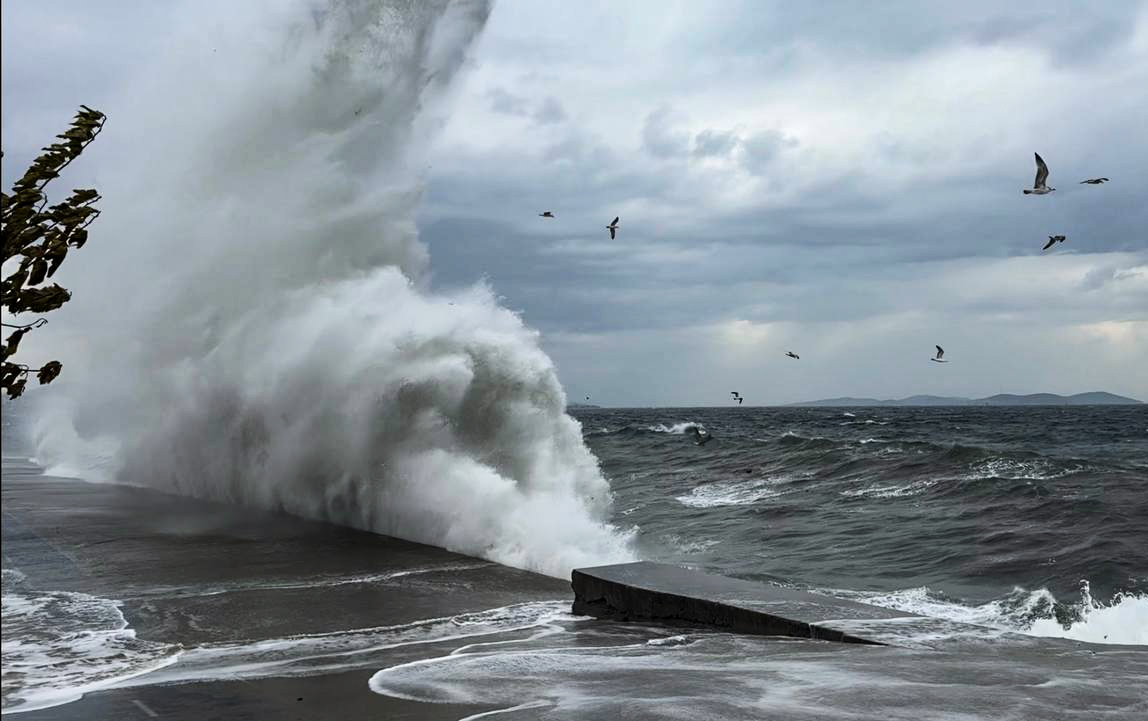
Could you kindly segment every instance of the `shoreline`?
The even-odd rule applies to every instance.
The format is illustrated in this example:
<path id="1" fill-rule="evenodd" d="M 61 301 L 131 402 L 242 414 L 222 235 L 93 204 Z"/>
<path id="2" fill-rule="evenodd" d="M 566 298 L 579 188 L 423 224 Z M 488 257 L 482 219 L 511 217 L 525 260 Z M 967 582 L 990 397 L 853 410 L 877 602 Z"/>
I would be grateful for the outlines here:
<path id="1" fill-rule="evenodd" d="M 568 608 L 573 597 L 568 582 L 419 544 L 337 526 L 175 496 L 137 487 L 101 484 L 37 475 L 35 468 L 5 454 L 3 477 L 4 568 L 21 573 L 30 598 L 59 594 L 91 603 L 116 603 L 134 641 L 178 647 L 180 658 L 161 667 L 115 677 L 77 699 L 25 712 L 12 705 L 3 712 L 24 719 L 152 718 L 260 718 L 346 719 L 351 718 L 458 718 L 497 709 L 485 705 L 424 703 L 373 693 L 366 682 L 377 670 L 395 663 L 434 657 L 469 633 L 485 639 L 518 637 L 532 619 L 515 620 L 517 609 Z M 234 680 L 215 678 L 214 663 L 244 665 Z M 281 648 L 281 657 L 246 652 L 262 645 Z M 329 669 L 307 669 L 326 653 Z"/>

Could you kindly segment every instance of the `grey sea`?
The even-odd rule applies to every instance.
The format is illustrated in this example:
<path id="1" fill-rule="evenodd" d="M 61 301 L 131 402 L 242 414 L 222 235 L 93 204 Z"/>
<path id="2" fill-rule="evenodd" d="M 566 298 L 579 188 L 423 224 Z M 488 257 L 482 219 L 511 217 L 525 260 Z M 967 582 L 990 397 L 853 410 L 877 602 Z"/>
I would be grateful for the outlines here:
<path id="1" fill-rule="evenodd" d="M 124 486 L 43 475 L 10 412 L 4 416 L 3 712 L 31 719 L 475 719 L 924 719 L 1139 719 L 1148 709 L 1148 408 L 1132 406 L 1059 408 L 886 408 L 580 409 L 572 410 L 614 491 L 612 523 L 630 533 L 638 556 L 911 612 L 934 620 L 884 634 L 888 646 L 859 646 L 804 639 L 744 636 L 686 624 L 625 623 L 573 616 L 568 582 L 365 532 Z M 714 440 L 698 446 L 690 427 L 703 428 Z"/>

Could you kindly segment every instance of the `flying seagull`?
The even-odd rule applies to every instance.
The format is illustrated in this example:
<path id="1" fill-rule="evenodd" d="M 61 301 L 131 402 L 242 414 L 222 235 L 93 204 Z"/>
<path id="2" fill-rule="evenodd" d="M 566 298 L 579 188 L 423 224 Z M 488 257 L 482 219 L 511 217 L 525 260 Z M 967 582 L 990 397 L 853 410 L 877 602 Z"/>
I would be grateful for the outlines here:
<path id="1" fill-rule="evenodd" d="M 709 432 L 701 430 L 696 426 L 690 426 L 689 433 L 694 436 L 696 444 L 700 446 L 712 440 L 713 436 Z"/>
<path id="2" fill-rule="evenodd" d="M 1042 249 L 1042 251 L 1047 250 L 1054 245 L 1059 242 L 1063 242 L 1066 240 L 1066 236 L 1062 235 L 1050 235 L 1047 243 Z"/>
<path id="3" fill-rule="evenodd" d="M 1049 170 L 1046 164 L 1038 153 L 1034 153 L 1037 169 L 1033 189 L 1023 189 L 1023 194 L 1034 194 L 1041 195 L 1049 193 L 1055 190 L 1055 188 L 1048 188 L 1046 182 L 1049 174 Z"/>
<path id="4" fill-rule="evenodd" d="M 949 361 L 943 360 L 944 353 L 944 349 L 938 345 L 934 347 L 936 347 L 937 351 L 936 356 L 930 359 L 935 362 L 941 363 L 945 363 Z"/>
<path id="5" fill-rule="evenodd" d="M 615 239 L 616 230 L 617 230 L 620 218 L 620 216 L 614 219 L 611 224 L 605 227 L 609 230 L 611 239 Z"/>
<path id="6" fill-rule="evenodd" d="M 800 356 L 796 354 L 791 351 L 787 351 L 785 355 L 788 357 L 795 359 L 800 359 Z"/>
<path id="7" fill-rule="evenodd" d="M 1106 177 L 1099 177 L 1085 180 L 1080 182 L 1080 184 L 1091 184 L 1095 185 L 1102 184 L 1110 180 Z"/>
<path id="8" fill-rule="evenodd" d="M 539 217 L 549 218 L 553 218 L 555 217 L 551 211 L 543 211 L 545 212 L 539 214 Z"/>

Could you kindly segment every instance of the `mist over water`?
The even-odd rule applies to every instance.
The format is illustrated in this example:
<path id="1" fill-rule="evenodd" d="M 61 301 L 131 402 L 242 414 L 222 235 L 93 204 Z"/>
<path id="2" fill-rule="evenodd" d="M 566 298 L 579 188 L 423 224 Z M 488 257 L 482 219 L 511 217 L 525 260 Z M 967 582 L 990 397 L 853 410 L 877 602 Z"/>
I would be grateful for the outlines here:
<path id="1" fill-rule="evenodd" d="M 195 7 L 195 16 L 184 18 L 166 56 L 154 59 L 121 102 L 107 108 L 109 124 L 91 152 L 105 197 L 89 248 L 63 281 L 77 296 L 45 339 L 71 353 L 66 379 L 45 403 L 37 423 L 38 458 L 42 463 L 89 478 L 106 478 L 352 525 L 555 575 L 566 575 L 574 565 L 629 559 L 628 539 L 605 522 L 612 496 L 577 422 L 565 414 L 565 395 L 535 333 L 496 301 L 491 289 L 478 286 L 445 298 L 428 290 L 429 258 L 412 221 L 422 191 L 416 171 L 450 101 L 450 90 L 491 10 L 487 2 L 298 2 Z"/>

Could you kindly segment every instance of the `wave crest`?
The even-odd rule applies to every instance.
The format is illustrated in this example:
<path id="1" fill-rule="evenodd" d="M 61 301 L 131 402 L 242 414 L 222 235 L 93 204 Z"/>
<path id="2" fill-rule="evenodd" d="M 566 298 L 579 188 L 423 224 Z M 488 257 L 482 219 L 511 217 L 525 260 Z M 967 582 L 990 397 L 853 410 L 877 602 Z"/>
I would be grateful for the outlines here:
<path id="1" fill-rule="evenodd" d="M 536 335 L 481 286 L 445 297 L 428 292 L 427 255 L 412 222 L 421 191 L 410 174 L 438 121 L 434 114 L 490 11 L 486 2 L 442 4 L 336 0 L 313 16 L 301 1 L 268 13 L 241 11 L 225 29 L 207 17 L 208 28 L 193 28 L 161 74 L 187 79 L 136 102 L 157 128 L 168 128 L 173 107 L 209 114 L 181 133 L 181 152 L 160 165 L 136 146 L 169 139 L 110 130 L 106 142 L 126 171 L 105 185 L 106 217 L 92 232 L 116 236 L 117 244 L 92 243 L 115 261 L 117 284 L 100 274 L 78 279 L 88 308 L 119 307 L 124 286 L 139 298 L 119 324 L 91 340 L 90 374 L 70 374 L 63 423 L 49 424 L 36 452 L 48 462 L 186 494 L 284 511 L 399 536 L 562 577 L 572 566 L 631 559 L 627 537 L 605 523 L 612 495 L 574 420 L 565 414 L 566 397 Z M 206 57 L 205 42 L 226 55 L 227 82 L 188 69 Z M 260 42 L 239 42 L 248 32 Z"/>
<path id="2" fill-rule="evenodd" d="M 1082 581 L 1081 600 L 1075 603 L 1061 603 L 1045 587 L 1031 591 L 1018 587 L 1004 597 L 977 605 L 967 605 L 947 599 L 924 586 L 892 592 L 864 592 L 841 590 L 827 591 L 830 595 L 960 623 L 984 626 L 1041 637 L 1058 637 L 1103 644 L 1134 645 L 1148 644 L 1148 596 L 1117 592 L 1110 604 L 1097 601 L 1091 596 L 1088 581 Z"/>

